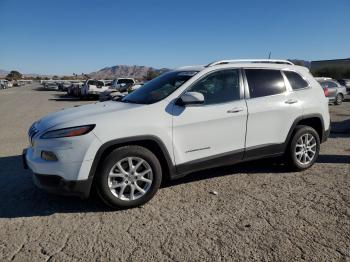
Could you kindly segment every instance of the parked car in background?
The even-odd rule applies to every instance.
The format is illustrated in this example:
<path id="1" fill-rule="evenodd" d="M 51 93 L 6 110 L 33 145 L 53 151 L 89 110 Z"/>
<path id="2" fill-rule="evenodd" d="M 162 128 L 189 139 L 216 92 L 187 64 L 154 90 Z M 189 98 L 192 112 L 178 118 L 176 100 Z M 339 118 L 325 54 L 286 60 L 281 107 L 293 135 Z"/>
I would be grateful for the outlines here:
<path id="1" fill-rule="evenodd" d="M 86 98 L 90 96 L 98 96 L 103 92 L 107 90 L 108 90 L 108 86 L 106 86 L 104 81 L 100 80 L 90 79 L 85 82 L 81 89 L 81 96 L 84 98 Z"/>
<path id="2" fill-rule="evenodd" d="M 67 95 L 70 96 L 80 97 L 81 95 L 81 89 L 84 84 L 83 82 L 73 82 L 75 83 L 71 83 L 71 84 L 67 89 Z"/>
<path id="3" fill-rule="evenodd" d="M 338 81 L 341 85 L 346 87 L 347 94 L 350 95 L 350 79 L 339 79 Z"/>
<path id="4" fill-rule="evenodd" d="M 123 92 L 127 91 L 129 87 L 135 85 L 136 81 L 132 78 L 119 78 L 117 79 L 113 80 L 111 88 L 121 92 Z"/>
<path id="5" fill-rule="evenodd" d="M 113 80 L 102 80 L 104 81 L 106 86 L 110 88 L 112 86 L 113 82 Z"/>
<path id="6" fill-rule="evenodd" d="M 44 84 L 44 88 L 48 90 L 59 90 L 58 85 L 56 82 L 45 82 Z"/>
<path id="7" fill-rule="evenodd" d="M 0 89 L 6 89 L 5 81 L 4 80 L 0 80 Z"/>
<path id="8" fill-rule="evenodd" d="M 115 101 L 120 99 L 128 94 L 129 93 L 125 92 L 122 93 L 116 90 L 110 89 L 101 93 L 99 97 L 99 101 L 102 102 L 111 100 Z"/>
<path id="9" fill-rule="evenodd" d="M 7 82 L 6 81 L 7 87 L 8 88 L 14 87 L 13 86 L 13 82 L 11 81 L 6 80 Z"/>
<path id="10" fill-rule="evenodd" d="M 286 60 L 223 60 L 200 66 L 184 67 L 162 74 L 117 102 L 111 101 L 86 105 L 63 110 L 50 114 L 33 123 L 28 132 L 30 145 L 23 153 L 24 167 L 28 166 L 32 170 L 36 185 L 50 192 L 78 195 L 87 198 L 93 186 L 96 190 L 99 197 L 107 204 L 115 208 L 127 208 L 139 206 L 149 201 L 156 193 L 165 178 L 174 179 L 196 171 L 261 158 L 281 156 L 293 170 L 301 171 L 310 168 L 317 160 L 321 144 L 327 140 L 330 130 L 330 120 L 328 102 L 320 85 L 313 77 L 307 68 L 298 66 Z"/>
<path id="11" fill-rule="evenodd" d="M 8 80 L 0 80 L 0 89 L 5 89 L 9 88 L 8 84 Z"/>
<path id="12" fill-rule="evenodd" d="M 315 78 L 320 84 L 324 90 L 328 90 L 328 92 L 327 96 L 329 100 L 330 103 L 334 103 L 335 105 L 339 105 L 342 103 L 344 99 L 346 94 L 347 94 L 345 86 L 343 86 L 338 82 L 335 80 L 331 78 L 323 77 L 319 77 Z"/>
<path id="13" fill-rule="evenodd" d="M 118 100 L 128 94 L 143 86 L 144 83 L 139 83 L 141 84 L 136 84 L 129 87 L 128 88 L 128 89 L 122 92 L 118 90 L 113 89 L 109 89 L 100 94 L 99 99 L 99 101 L 103 101 L 114 100 L 114 101 Z"/>
<path id="14" fill-rule="evenodd" d="M 71 83 L 67 81 L 63 81 L 58 83 L 58 87 L 60 91 L 66 92 L 71 85 Z"/>

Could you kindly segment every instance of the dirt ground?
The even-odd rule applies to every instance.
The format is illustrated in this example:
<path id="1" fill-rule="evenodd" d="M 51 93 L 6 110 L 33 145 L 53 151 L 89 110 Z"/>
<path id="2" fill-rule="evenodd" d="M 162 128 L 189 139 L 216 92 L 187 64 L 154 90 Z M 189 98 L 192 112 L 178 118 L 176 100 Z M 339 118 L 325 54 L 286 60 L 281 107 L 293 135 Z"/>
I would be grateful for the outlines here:
<path id="1" fill-rule="evenodd" d="M 50 112 L 93 101 L 79 101 L 62 96 L 59 92 L 37 90 L 37 84 L 0 91 L 0 261 L 189 261 L 289 261 L 293 260 L 322 261 L 350 261 L 350 100 L 345 101 L 341 106 L 330 106 L 332 121 L 332 135 L 321 148 L 321 153 L 317 163 L 310 169 L 304 172 L 290 172 L 283 166 L 275 165 L 270 161 L 257 161 L 195 173 L 176 181 L 166 184 L 149 203 L 142 207 L 123 211 L 110 211 L 95 198 L 87 200 L 46 194 L 34 186 L 30 172 L 22 168 L 20 155 L 28 143 L 27 131 L 32 122 Z M 210 194 L 214 189 L 219 195 Z"/>

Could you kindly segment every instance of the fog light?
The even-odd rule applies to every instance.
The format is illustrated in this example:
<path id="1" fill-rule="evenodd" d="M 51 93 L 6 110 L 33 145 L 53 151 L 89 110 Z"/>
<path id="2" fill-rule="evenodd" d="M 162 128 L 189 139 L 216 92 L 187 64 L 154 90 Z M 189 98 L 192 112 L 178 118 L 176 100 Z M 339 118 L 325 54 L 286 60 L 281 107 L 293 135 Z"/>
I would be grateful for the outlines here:
<path id="1" fill-rule="evenodd" d="M 53 152 L 47 151 L 42 151 L 41 154 L 41 158 L 47 161 L 56 161 L 58 160 L 56 156 Z"/>

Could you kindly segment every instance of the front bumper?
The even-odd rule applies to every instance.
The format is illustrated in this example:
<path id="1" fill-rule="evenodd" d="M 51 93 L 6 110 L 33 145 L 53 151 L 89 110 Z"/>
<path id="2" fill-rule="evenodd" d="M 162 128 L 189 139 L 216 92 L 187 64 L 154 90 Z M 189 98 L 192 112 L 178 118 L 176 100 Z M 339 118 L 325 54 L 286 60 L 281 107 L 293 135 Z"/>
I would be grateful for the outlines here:
<path id="1" fill-rule="evenodd" d="M 49 193 L 72 196 L 77 196 L 84 199 L 89 197 L 92 182 L 92 177 L 86 180 L 68 181 L 64 179 L 59 176 L 53 175 L 37 174 L 33 173 L 33 178 L 35 185 L 39 188 Z"/>
<path id="2" fill-rule="evenodd" d="M 326 142 L 328 140 L 330 133 L 330 126 L 329 129 L 325 131 L 324 131 L 323 135 L 321 139 L 322 139 L 321 142 L 322 143 Z"/>
<path id="3" fill-rule="evenodd" d="M 23 167 L 26 169 L 30 169 L 33 173 L 33 179 L 36 186 L 41 189 L 49 193 L 57 194 L 62 195 L 77 196 L 81 198 L 88 198 L 90 191 L 93 177 L 89 177 L 84 180 L 68 180 L 59 175 L 55 174 L 41 174 L 37 173 L 38 169 L 36 165 L 38 163 L 31 162 L 32 160 L 28 155 L 28 149 L 24 149 L 22 156 Z"/>

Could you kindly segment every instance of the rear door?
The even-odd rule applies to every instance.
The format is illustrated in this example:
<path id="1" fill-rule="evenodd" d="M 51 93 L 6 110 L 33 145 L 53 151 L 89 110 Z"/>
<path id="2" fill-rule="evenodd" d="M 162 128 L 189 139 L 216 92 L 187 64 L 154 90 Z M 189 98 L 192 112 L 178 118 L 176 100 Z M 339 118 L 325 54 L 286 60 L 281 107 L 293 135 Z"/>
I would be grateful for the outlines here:
<path id="1" fill-rule="evenodd" d="M 269 155 L 279 153 L 284 149 L 283 144 L 294 121 L 298 117 L 302 115 L 302 106 L 294 91 L 288 89 L 283 75 L 280 70 L 270 69 L 253 69 L 245 69 L 246 83 L 246 90 L 248 113 L 246 145 L 246 158 L 252 158 L 264 155 Z"/>
<path id="2" fill-rule="evenodd" d="M 332 81 L 328 81 L 326 82 L 328 87 L 329 97 L 334 98 L 336 96 L 337 92 L 338 85 L 334 82 Z"/>

